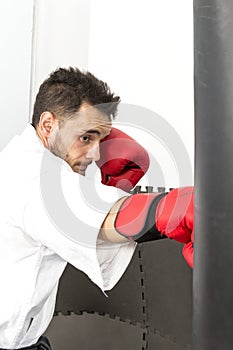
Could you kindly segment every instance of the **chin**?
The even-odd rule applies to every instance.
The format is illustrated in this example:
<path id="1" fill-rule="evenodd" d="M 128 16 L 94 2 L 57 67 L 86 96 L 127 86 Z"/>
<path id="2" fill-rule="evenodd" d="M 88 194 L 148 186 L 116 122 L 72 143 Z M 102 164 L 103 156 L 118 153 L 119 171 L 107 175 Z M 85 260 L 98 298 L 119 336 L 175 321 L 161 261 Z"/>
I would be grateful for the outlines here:
<path id="1" fill-rule="evenodd" d="M 73 168 L 72 168 L 74 172 L 83 176 L 85 176 L 86 171 L 80 170 L 75 167 Z"/>

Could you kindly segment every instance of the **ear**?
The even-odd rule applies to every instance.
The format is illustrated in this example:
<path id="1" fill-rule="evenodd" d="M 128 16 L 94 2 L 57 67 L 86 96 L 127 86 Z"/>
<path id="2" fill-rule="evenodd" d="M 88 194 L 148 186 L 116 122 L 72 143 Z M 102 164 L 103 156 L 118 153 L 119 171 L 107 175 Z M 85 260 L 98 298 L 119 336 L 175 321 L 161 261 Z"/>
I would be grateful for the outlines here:
<path id="1" fill-rule="evenodd" d="M 47 111 L 41 114 L 39 123 L 38 128 L 40 129 L 40 133 L 46 138 L 49 138 L 54 128 L 54 127 L 58 125 L 58 120 L 51 112 L 47 112 Z"/>

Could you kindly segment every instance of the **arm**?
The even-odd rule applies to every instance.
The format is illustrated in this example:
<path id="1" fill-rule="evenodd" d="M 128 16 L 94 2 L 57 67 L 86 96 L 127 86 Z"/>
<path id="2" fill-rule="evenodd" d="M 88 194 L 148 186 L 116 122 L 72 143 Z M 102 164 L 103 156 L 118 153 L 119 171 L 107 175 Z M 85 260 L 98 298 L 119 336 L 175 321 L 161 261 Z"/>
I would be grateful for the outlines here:
<path id="1" fill-rule="evenodd" d="M 28 198 L 24 198 L 25 205 L 23 211 L 22 218 L 20 215 L 20 225 L 25 235 L 30 236 L 37 244 L 41 245 L 41 249 L 48 249 L 49 254 L 62 263 L 59 257 L 71 264 L 88 275 L 91 280 L 104 290 L 110 290 L 116 284 L 123 274 L 131 259 L 135 249 L 135 243 L 127 241 L 125 244 L 117 243 L 109 243 L 105 241 L 97 240 L 100 228 L 107 214 L 111 209 L 111 204 L 106 203 L 105 207 L 99 210 L 91 205 L 92 204 L 90 187 L 91 179 L 81 177 L 64 167 L 61 175 L 59 171 L 60 165 L 57 170 L 51 169 L 53 177 L 58 181 L 51 181 L 51 172 L 43 172 L 40 179 L 36 179 L 30 188 Z M 110 187 L 102 186 L 104 191 L 109 194 L 109 199 L 116 189 Z"/>
<path id="2" fill-rule="evenodd" d="M 123 203 L 127 198 L 128 197 L 122 197 L 115 203 L 107 215 L 100 230 L 98 238 L 103 240 L 106 241 L 114 243 L 121 243 L 128 242 L 128 238 L 125 237 L 119 234 L 116 230 L 114 224 L 116 217 L 117 213 L 119 212 L 120 208 Z"/>

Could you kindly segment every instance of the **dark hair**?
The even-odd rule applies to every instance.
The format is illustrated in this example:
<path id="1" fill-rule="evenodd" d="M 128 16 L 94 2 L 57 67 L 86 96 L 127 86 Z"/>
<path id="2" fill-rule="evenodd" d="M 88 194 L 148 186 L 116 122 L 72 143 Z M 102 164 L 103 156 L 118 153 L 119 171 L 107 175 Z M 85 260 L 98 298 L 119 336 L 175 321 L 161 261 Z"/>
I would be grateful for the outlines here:
<path id="1" fill-rule="evenodd" d="M 120 97 L 113 94 L 107 84 L 97 78 L 89 72 L 81 72 L 77 67 L 71 67 L 67 69 L 59 68 L 50 74 L 49 78 L 44 81 L 41 85 L 35 101 L 32 120 L 32 124 L 35 128 L 39 123 L 40 117 L 43 112 L 48 111 L 55 115 L 56 118 L 63 120 L 70 117 L 79 110 L 82 103 L 85 102 L 99 109 L 110 117 L 114 118 L 117 112 L 117 107 L 120 101 Z"/>

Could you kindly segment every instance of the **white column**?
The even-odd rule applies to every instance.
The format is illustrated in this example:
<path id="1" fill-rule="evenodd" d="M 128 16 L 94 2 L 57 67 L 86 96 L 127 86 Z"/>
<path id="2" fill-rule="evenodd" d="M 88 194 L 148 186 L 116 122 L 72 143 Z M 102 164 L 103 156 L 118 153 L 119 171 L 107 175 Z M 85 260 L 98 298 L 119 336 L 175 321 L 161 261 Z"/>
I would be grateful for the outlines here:
<path id="1" fill-rule="evenodd" d="M 0 75 L 0 91 L 1 95 L 0 102 L 0 120 L 1 124 L 0 131 L 0 149 L 16 134 L 21 132 L 29 119 L 29 101 L 31 61 L 31 44 L 32 30 L 33 8 L 33 0 L 2 0 L 0 3 L 0 50 L 1 54 Z"/>
<path id="2" fill-rule="evenodd" d="M 31 101 L 31 112 L 33 106 L 34 100 L 39 86 L 50 73 L 59 67 L 77 66 L 81 69 L 87 69 L 88 57 L 89 23 L 89 0 L 35 0 L 34 23 L 33 49 L 32 72 Z"/>

